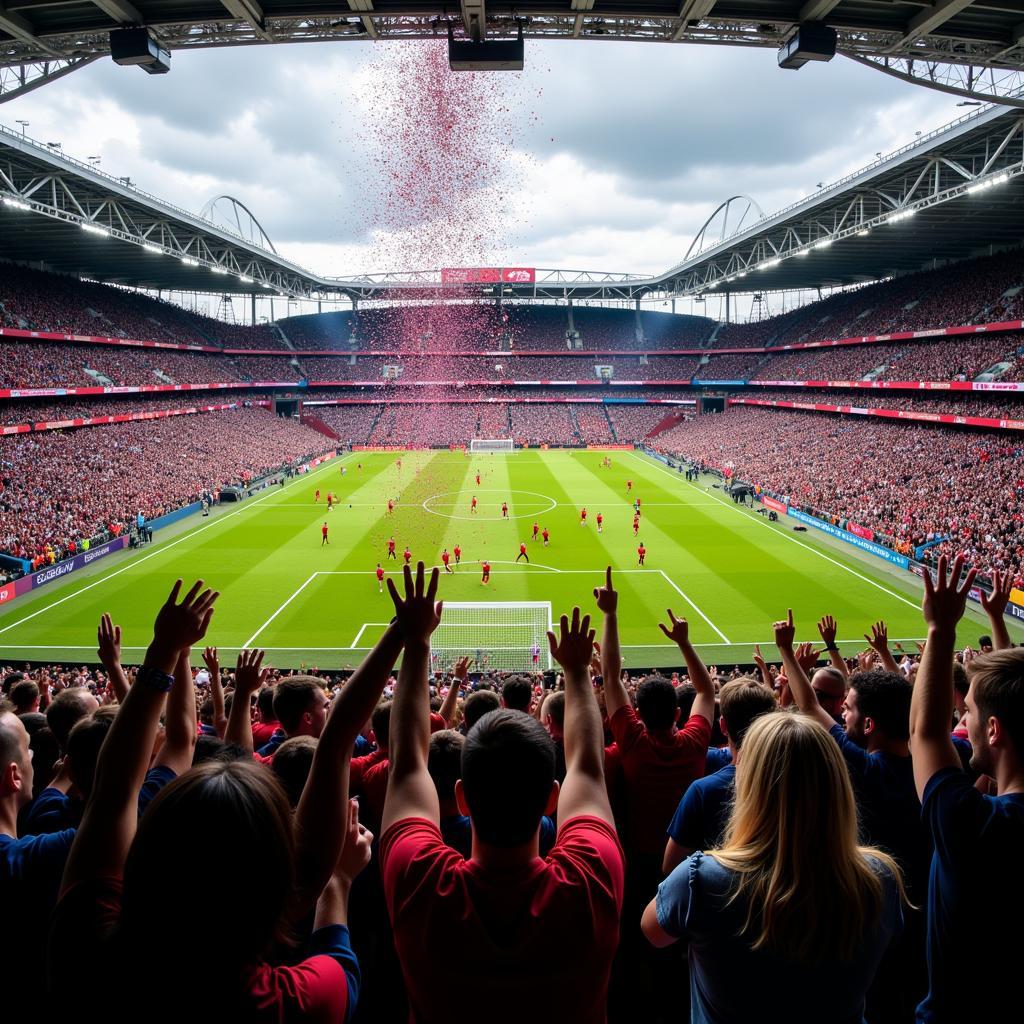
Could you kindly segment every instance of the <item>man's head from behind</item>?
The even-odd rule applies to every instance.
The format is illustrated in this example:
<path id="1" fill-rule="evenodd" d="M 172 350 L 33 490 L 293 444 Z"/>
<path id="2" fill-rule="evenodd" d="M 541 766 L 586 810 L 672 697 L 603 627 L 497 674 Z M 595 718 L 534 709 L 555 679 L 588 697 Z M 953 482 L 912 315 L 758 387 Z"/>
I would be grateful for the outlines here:
<path id="1" fill-rule="evenodd" d="M 547 695 L 542 706 L 541 717 L 542 723 L 553 740 L 562 740 L 564 731 L 565 694 L 562 690 Z"/>
<path id="2" fill-rule="evenodd" d="M 830 667 L 823 667 L 814 672 L 811 680 L 812 688 L 820 705 L 837 723 L 841 721 L 842 715 L 843 702 L 845 697 L 846 685 L 844 677 L 837 669 Z"/>
<path id="3" fill-rule="evenodd" d="M 463 707 L 463 716 L 467 733 L 484 716 L 500 707 L 500 699 L 496 693 L 490 690 L 478 690 L 467 697 Z"/>
<path id="4" fill-rule="evenodd" d="M 62 752 L 66 751 L 71 730 L 78 721 L 94 713 L 100 707 L 97 698 L 84 687 L 75 687 L 61 691 L 53 700 L 46 711 L 47 722 Z"/>
<path id="5" fill-rule="evenodd" d="M 517 675 L 509 678 L 503 682 L 501 699 L 503 707 L 529 714 L 533 691 L 533 685 L 528 677 L 521 675 Z"/>
<path id="6" fill-rule="evenodd" d="M 384 700 L 376 706 L 371 716 L 371 726 L 374 742 L 381 751 L 387 752 L 389 746 L 390 720 L 392 701 Z"/>
<path id="7" fill-rule="evenodd" d="M 8 710 L 0 710 L 0 802 L 7 803 L 13 800 L 16 808 L 20 808 L 31 801 L 33 793 L 33 779 L 32 756 L 29 745 L 29 735 L 17 715 Z"/>
<path id="8" fill-rule="evenodd" d="M 777 710 L 778 706 L 773 692 L 756 679 L 746 676 L 728 682 L 722 687 L 719 696 L 722 730 L 726 735 L 734 751 L 739 751 L 748 727 L 761 715 Z"/>
<path id="9" fill-rule="evenodd" d="M 637 688 L 636 703 L 637 713 L 648 730 L 652 732 L 663 732 L 671 729 L 678 719 L 680 714 L 676 691 L 669 679 L 655 674 L 644 679 Z"/>
<path id="10" fill-rule="evenodd" d="M 869 748 L 884 740 L 901 741 L 909 739 L 909 722 L 912 685 L 901 673 L 878 669 L 853 674 L 843 707 L 843 716 L 847 735 L 860 745 Z"/>
<path id="11" fill-rule="evenodd" d="M 276 684 L 273 705 L 274 714 L 287 736 L 305 735 L 319 738 L 325 723 L 329 702 L 321 681 L 314 676 L 299 675 L 285 678 Z"/>
<path id="12" fill-rule="evenodd" d="M 432 734 L 429 742 L 427 768 L 436 788 L 439 800 L 443 803 L 454 799 L 456 783 L 461 776 L 461 760 L 466 739 L 455 730 L 445 729 Z"/>
<path id="13" fill-rule="evenodd" d="M 296 808 L 308 778 L 317 745 L 317 740 L 310 736 L 297 736 L 283 742 L 275 753 L 271 767 L 284 788 L 292 809 Z"/>
<path id="14" fill-rule="evenodd" d="M 533 717 L 508 709 L 500 709 L 487 714 L 474 725 L 465 739 L 461 763 L 462 777 L 455 789 L 460 808 L 472 818 L 474 834 L 481 843 L 506 848 L 525 844 L 537 833 L 542 815 L 554 809 L 557 804 L 558 786 L 555 780 L 555 747 L 544 728 Z"/>
<path id="15" fill-rule="evenodd" d="M 996 776 L 999 760 L 1008 760 L 1017 765 L 1024 761 L 1024 648 L 1019 647 L 997 651 L 975 658 L 967 668 L 970 686 L 966 700 L 968 712 L 968 732 L 973 751 L 970 767 L 985 774 Z"/>
<path id="16" fill-rule="evenodd" d="M 40 703 L 40 690 L 36 683 L 28 679 L 23 679 L 12 686 L 10 693 L 10 700 L 13 705 L 17 714 L 21 715 L 38 711 Z"/>
<path id="17" fill-rule="evenodd" d="M 87 800 L 92 791 L 99 752 L 113 722 L 117 709 L 113 707 L 105 707 L 99 709 L 91 715 L 79 720 L 73 728 L 68 741 L 67 752 L 71 777 L 83 800 Z"/>

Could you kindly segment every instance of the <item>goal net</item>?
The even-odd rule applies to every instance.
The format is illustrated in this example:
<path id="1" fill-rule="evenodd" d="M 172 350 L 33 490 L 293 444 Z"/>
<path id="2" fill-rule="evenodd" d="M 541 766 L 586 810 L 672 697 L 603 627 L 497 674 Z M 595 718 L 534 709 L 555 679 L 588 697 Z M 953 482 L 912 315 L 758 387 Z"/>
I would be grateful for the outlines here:
<path id="1" fill-rule="evenodd" d="M 500 438 L 498 439 L 472 439 L 470 442 L 470 452 L 510 452 L 514 450 L 513 442 L 513 438 Z"/>
<path id="2" fill-rule="evenodd" d="M 448 670 L 461 656 L 474 659 L 473 671 L 529 671 L 550 669 L 552 665 L 546 633 L 551 627 L 551 602 L 450 602 L 446 601 L 441 621 L 431 638 L 432 662 L 435 671 Z"/>

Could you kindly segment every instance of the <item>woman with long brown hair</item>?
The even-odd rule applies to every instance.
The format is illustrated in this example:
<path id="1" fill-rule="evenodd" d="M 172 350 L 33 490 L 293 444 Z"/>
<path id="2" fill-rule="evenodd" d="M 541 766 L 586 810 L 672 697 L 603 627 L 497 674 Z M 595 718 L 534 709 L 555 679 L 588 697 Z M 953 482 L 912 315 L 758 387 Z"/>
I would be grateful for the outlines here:
<path id="1" fill-rule="evenodd" d="M 864 997 L 888 941 L 902 929 L 903 886 L 897 864 L 882 851 L 859 845 L 856 806 L 847 770 L 836 743 L 817 722 L 795 713 L 773 712 L 758 718 L 747 732 L 736 770 L 735 802 L 721 847 L 689 857 L 667 877 L 643 914 L 642 927 L 651 944 L 662 947 L 683 938 L 688 939 L 691 973 L 691 1021 L 713 1024 L 785 1017 L 788 1024 L 863 1021 Z"/>

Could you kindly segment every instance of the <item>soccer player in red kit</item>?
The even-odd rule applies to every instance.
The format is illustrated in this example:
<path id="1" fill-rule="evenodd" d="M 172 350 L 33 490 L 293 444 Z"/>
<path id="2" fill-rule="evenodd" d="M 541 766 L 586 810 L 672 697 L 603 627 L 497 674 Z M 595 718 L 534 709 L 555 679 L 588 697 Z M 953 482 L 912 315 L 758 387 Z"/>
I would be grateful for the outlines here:
<path id="1" fill-rule="evenodd" d="M 477 505 L 477 499 L 475 495 L 471 498 L 471 513 L 476 513 Z"/>
<path id="2" fill-rule="evenodd" d="M 388 540 L 387 548 L 388 546 L 388 557 L 397 560 L 396 553 L 396 543 L 393 537 Z"/>
<path id="3" fill-rule="evenodd" d="M 520 542 L 519 554 L 515 561 L 518 562 L 521 558 L 525 558 L 528 564 L 529 562 L 529 557 L 527 551 L 527 546 L 525 542 Z"/>
<path id="4" fill-rule="evenodd" d="M 635 515 L 633 522 L 633 530 L 635 538 L 638 534 L 640 521 L 639 520 L 639 516 Z"/>
<path id="5" fill-rule="evenodd" d="M 321 491 L 318 488 L 315 493 L 315 503 L 318 503 L 320 498 Z"/>
<path id="6" fill-rule="evenodd" d="M 461 547 L 457 544 L 453 547 L 453 552 L 455 559 L 456 565 L 460 564 L 461 556 Z"/>
<path id="7" fill-rule="evenodd" d="M 585 507 L 581 511 L 580 515 L 581 517 L 581 526 L 585 526 L 587 517 L 587 511 Z"/>
<path id="8" fill-rule="evenodd" d="M 403 552 L 404 564 L 409 565 L 411 561 L 411 551 L 407 544 Z"/>
<path id="9" fill-rule="evenodd" d="M 481 563 L 482 575 L 482 584 L 488 584 L 491 570 L 491 567 L 489 561 L 485 560 Z"/>
<path id="10" fill-rule="evenodd" d="M 475 475 L 475 478 L 477 486 L 480 486 L 481 482 L 481 477 L 479 471 L 477 471 Z"/>
<path id="11" fill-rule="evenodd" d="M 333 492 L 329 491 L 326 496 L 326 499 L 328 511 L 332 511 L 334 499 Z"/>
<path id="12" fill-rule="evenodd" d="M 632 489 L 633 483 L 631 479 L 627 479 L 627 492 L 630 492 Z"/>
<path id="13" fill-rule="evenodd" d="M 596 517 L 597 529 L 597 533 L 602 533 L 603 519 L 603 515 L 599 512 Z"/>
<path id="14" fill-rule="evenodd" d="M 536 521 L 533 525 L 533 529 L 532 538 L 534 541 L 537 539 L 539 532 L 539 525 Z"/>
<path id="15" fill-rule="evenodd" d="M 646 553 L 646 549 L 641 541 L 637 549 L 637 551 L 639 558 L 638 564 L 642 566 L 644 563 Z"/>
<path id="16" fill-rule="evenodd" d="M 396 465 L 399 472 L 401 471 L 402 467 L 402 462 L 401 458 L 400 458 L 396 460 Z"/>
<path id="17" fill-rule="evenodd" d="M 446 547 L 442 553 L 442 560 L 444 567 L 444 571 L 447 573 L 452 573 L 449 563 L 451 557 Z"/>
<path id="18" fill-rule="evenodd" d="M 322 546 L 329 544 L 328 535 L 328 525 L 325 521 L 321 529 L 322 534 Z"/>
<path id="19" fill-rule="evenodd" d="M 508 518 L 508 509 L 507 502 L 503 502 L 501 508 L 503 518 Z"/>
<path id="20" fill-rule="evenodd" d="M 545 527 L 542 532 L 543 545 L 546 547 L 549 545 L 549 530 Z"/>
<path id="21" fill-rule="evenodd" d="M 378 583 L 379 591 L 383 592 L 384 571 L 380 563 L 377 563 L 376 572 L 376 576 Z"/>

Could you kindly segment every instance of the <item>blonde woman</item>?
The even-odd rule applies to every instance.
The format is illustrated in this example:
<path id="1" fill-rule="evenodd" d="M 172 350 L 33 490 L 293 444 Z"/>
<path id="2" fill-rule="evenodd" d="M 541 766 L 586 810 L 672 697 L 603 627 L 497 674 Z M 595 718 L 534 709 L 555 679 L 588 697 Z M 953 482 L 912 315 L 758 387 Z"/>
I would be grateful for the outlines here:
<path id="1" fill-rule="evenodd" d="M 883 852 L 858 845 L 855 801 L 846 766 L 834 740 L 821 725 L 802 715 L 781 713 L 762 716 L 748 729 L 737 768 L 735 802 L 721 848 L 691 855 L 668 876 L 643 914 L 642 929 L 653 946 L 667 946 L 682 938 L 689 941 L 692 1022 L 712 1024 L 786 1018 L 787 1024 L 863 1021 L 865 994 L 888 942 L 903 929 L 903 886 L 896 863 Z"/>

